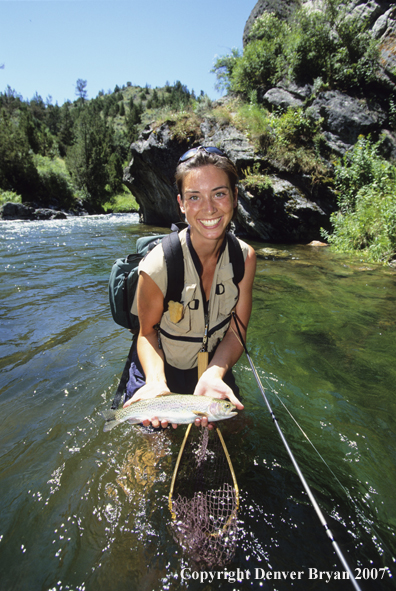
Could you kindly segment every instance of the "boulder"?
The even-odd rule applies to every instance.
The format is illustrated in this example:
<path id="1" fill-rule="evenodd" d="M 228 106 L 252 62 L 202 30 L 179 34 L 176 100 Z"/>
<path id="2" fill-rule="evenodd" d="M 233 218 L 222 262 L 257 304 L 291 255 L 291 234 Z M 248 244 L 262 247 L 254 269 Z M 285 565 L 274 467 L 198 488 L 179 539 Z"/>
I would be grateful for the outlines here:
<path id="1" fill-rule="evenodd" d="M 174 182 L 174 174 L 178 160 L 182 153 L 188 149 L 187 143 L 180 145 L 176 142 L 171 141 L 171 131 L 168 123 L 164 123 L 161 127 L 155 130 L 146 128 L 137 142 L 131 145 L 132 158 L 128 166 L 124 171 L 123 182 L 131 191 L 140 207 L 140 221 L 149 225 L 168 226 L 179 219 L 180 215 L 176 197 L 177 193 Z"/>
<path id="2" fill-rule="evenodd" d="M 330 143 L 338 144 L 339 149 L 343 143 L 346 149 L 355 144 L 359 135 L 367 135 L 380 130 L 386 118 L 386 115 L 379 105 L 372 104 L 366 99 L 361 99 L 355 98 L 339 91 L 328 91 L 326 92 L 321 92 L 315 99 L 309 109 L 310 114 L 314 119 L 324 118 L 323 129 L 329 134 L 326 136 Z"/>
<path id="3" fill-rule="evenodd" d="M 283 111 L 290 107 L 302 107 L 304 103 L 301 99 L 294 96 L 293 94 L 286 90 L 281 88 L 274 88 L 267 91 L 262 98 L 263 104 L 271 108 L 281 108 Z"/>
<path id="4" fill-rule="evenodd" d="M 18 203 L 8 202 L 2 206 L 0 210 L 0 218 L 7 220 L 33 220 L 66 219 L 67 215 L 63 212 L 45 208 L 37 208 L 32 205 Z"/>

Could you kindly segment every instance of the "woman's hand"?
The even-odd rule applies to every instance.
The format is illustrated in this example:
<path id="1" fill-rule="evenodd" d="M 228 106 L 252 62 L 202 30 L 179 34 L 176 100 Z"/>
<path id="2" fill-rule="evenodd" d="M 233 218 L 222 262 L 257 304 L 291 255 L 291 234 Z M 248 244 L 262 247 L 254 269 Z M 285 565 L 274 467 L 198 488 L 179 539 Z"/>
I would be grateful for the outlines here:
<path id="1" fill-rule="evenodd" d="M 126 402 L 123 406 L 125 408 L 131 404 L 140 400 L 149 399 L 164 395 L 168 395 L 171 393 L 166 383 L 167 382 L 151 382 L 146 384 L 137 390 L 133 397 Z M 158 418 L 154 417 L 153 418 L 142 421 L 143 426 L 149 426 L 151 422 L 153 427 L 157 428 L 161 425 L 165 429 L 168 425 L 168 421 L 164 421 L 160 422 Z M 174 423 L 173 428 L 175 428 L 178 426 Z"/>
<path id="2" fill-rule="evenodd" d="M 219 368 L 212 366 L 207 369 L 202 375 L 195 388 L 194 395 L 208 396 L 210 397 L 222 399 L 229 399 L 231 403 L 235 405 L 237 409 L 241 410 L 244 408 L 243 404 L 239 401 L 232 390 L 223 380 L 220 376 Z M 203 419 L 195 419 L 195 425 L 204 427 L 208 426 L 209 429 L 213 428 L 206 417 L 201 418 Z"/>

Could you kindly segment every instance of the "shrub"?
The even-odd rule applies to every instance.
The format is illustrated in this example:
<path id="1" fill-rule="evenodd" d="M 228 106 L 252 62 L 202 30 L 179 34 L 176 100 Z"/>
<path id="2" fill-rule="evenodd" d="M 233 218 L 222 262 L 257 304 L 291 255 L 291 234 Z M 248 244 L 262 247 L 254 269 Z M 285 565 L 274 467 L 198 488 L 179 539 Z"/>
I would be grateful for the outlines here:
<path id="1" fill-rule="evenodd" d="M 354 252 L 358 251 L 368 260 L 380 262 L 388 262 L 396 258 L 396 167 L 382 158 L 379 154 L 379 148 L 380 142 L 372 144 L 369 138 L 360 137 L 352 151 L 336 164 L 335 175 L 335 184 L 338 194 L 339 211 L 332 214 L 331 219 L 333 230 L 331 234 L 322 229 L 322 235 L 337 252 Z"/>
<path id="2" fill-rule="evenodd" d="M 280 79 L 286 78 L 300 82 L 312 82 L 319 78 L 335 87 L 346 88 L 362 88 L 368 86 L 376 77 L 379 66 L 378 42 L 374 40 L 361 18 L 350 16 L 340 0 L 326 0 L 321 11 L 306 7 L 296 10 L 289 24 L 271 13 L 265 13 L 257 19 L 250 32 L 249 41 L 241 55 L 235 50 L 229 55 L 218 58 L 212 71 L 216 74 L 219 86 L 228 90 L 242 93 L 247 96 L 254 90 L 260 88 L 266 89 L 277 84 Z"/>
<path id="3" fill-rule="evenodd" d="M 1 189 L 0 190 L 0 206 L 1 206 L 8 202 L 17 203 L 21 203 L 22 199 L 20 195 L 19 195 L 13 191 L 5 191 Z"/>

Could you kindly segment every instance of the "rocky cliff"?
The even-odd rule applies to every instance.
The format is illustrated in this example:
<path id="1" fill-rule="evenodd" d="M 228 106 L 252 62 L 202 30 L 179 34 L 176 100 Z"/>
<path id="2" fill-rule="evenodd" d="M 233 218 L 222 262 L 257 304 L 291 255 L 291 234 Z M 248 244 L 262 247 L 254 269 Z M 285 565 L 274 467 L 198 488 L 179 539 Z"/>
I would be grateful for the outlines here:
<path id="1" fill-rule="evenodd" d="M 320 228 L 328 226 L 330 213 L 336 208 L 336 198 L 327 182 L 314 182 L 308 175 L 285 168 L 283 164 L 268 156 L 264 149 L 256 150 L 248 136 L 230 122 L 226 125 L 207 115 L 202 117 L 194 132 L 183 137 L 174 133 L 172 121 L 147 127 L 136 142 L 131 146 L 132 160 L 124 172 L 124 182 L 132 192 L 140 206 L 141 221 L 148 224 L 168 226 L 179 217 L 173 175 L 179 156 L 190 147 L 201 144 L 219 146 L 234 160 L 242 178 L 246 176 L 246 170 L 264 169 L 267 174 L 267 184 L 244 182 L 240 183 L 238 212 L 236 222 L 236 230 L 253 238 L 271 242 L 291 242 L 319 240 Z M 321 91 L 308 84 L 302 86 L 284 81 L 273 88 L 261 88 L 259 101 L 270 110 L 300 107 L 305 111 L 309 109 L 310 117 L 320 123 L 322 131 L 321 157 L 330 174 L 334 158 L 344 155 L 355 143 L 359 135 L 370 135 L 375 139 L 384 136 L 383 149 L 387 157 L 396 159 L 396 137 L 389 120 L 389 99 L 396 90 L 396 8 L 394 3 L 370 0 L 366 2 L 355 0 L 350 3 L 350 12 L 368 20 L 371 33 L 379 41 L 381 70 L 376 86 L 364 95 L 351 94 L 332 89 Z M 274 12 L 287 20 L 299 3 L 293 0 L 259 0 L 251 13 L 244 30 L 244 44 L 255 20 L 265 11 Z M 231 97 L 226 97 L 218 102 L 227 102 Z M 311 4 L 318 8 L 318 2 Z"/>

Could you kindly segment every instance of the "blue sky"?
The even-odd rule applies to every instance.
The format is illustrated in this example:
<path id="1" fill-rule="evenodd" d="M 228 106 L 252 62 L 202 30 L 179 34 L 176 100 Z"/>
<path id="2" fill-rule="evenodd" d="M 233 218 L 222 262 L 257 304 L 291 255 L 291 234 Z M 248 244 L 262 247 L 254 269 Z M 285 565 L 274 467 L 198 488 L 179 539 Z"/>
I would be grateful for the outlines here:
<path id="1" fill-rule="evenodd" d="M 116 84 L 120 86 L 130 81 L 133 85 L 159 87 L 179 80 L 197 94 L 202 90 L 214 99 L 220 96 L 214 89 L 216 77 L 210 73 L 215 57 L 229 53 L 233 47 L 242 48 L 243 29 L 256 0 L 105 0 L 0 0 L 0 65 L 4 64 L 4 69 L 0 69 L 0 91 L 4 92 L 8 85 L 22 95 L 24 99 L 31 99 L 37 91 L 45 101 L 49 96 L 60 105 L 66 100 L 76 100 L 75 90 L 77 78 L 87 80 L 88 97 L 93 98 L 101 91 L 113 90 Z"/>

